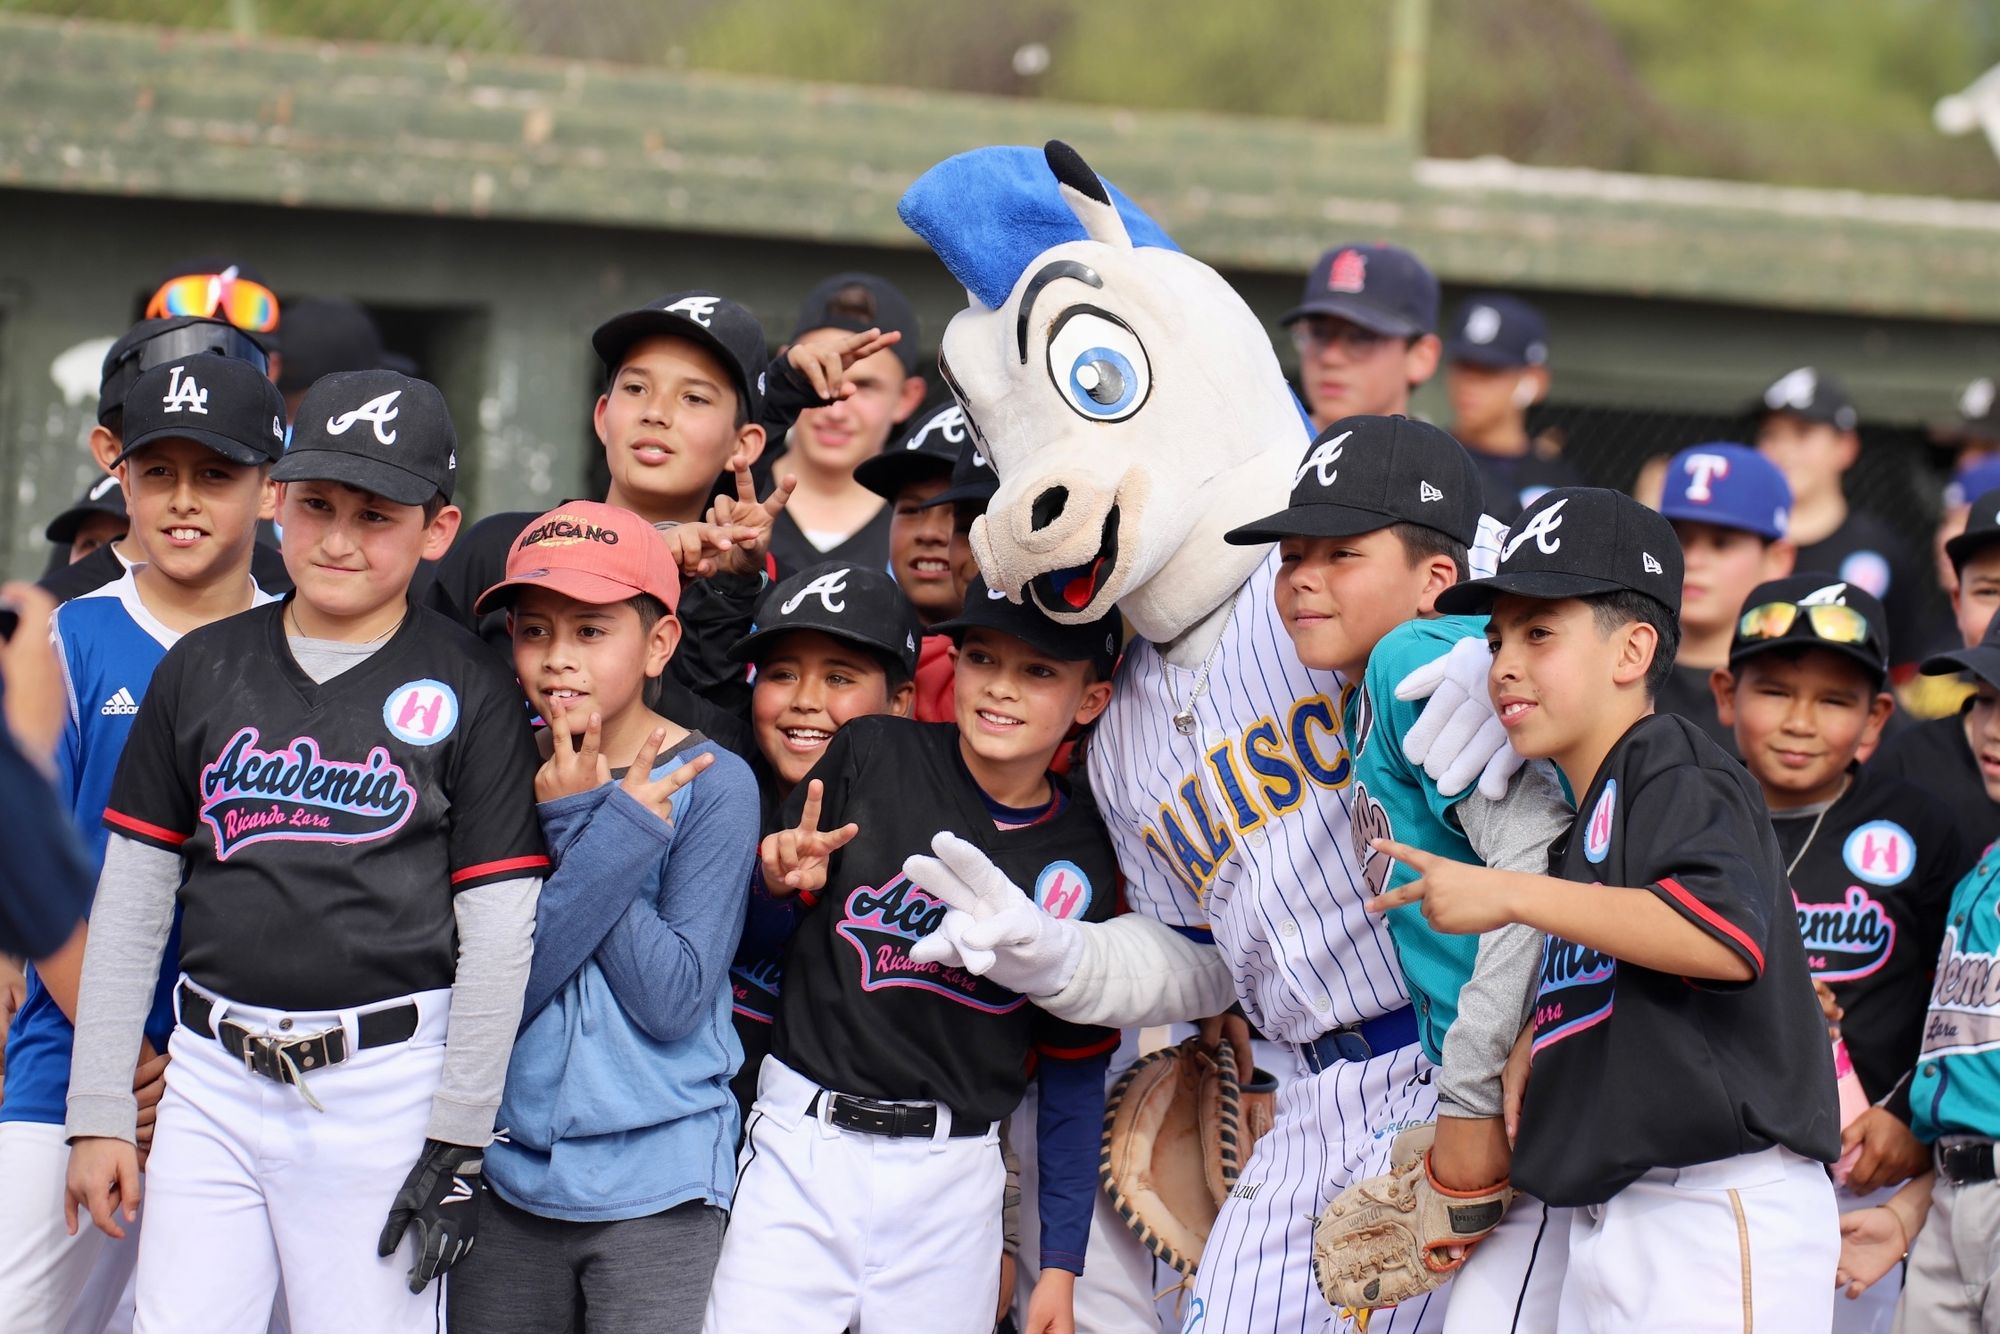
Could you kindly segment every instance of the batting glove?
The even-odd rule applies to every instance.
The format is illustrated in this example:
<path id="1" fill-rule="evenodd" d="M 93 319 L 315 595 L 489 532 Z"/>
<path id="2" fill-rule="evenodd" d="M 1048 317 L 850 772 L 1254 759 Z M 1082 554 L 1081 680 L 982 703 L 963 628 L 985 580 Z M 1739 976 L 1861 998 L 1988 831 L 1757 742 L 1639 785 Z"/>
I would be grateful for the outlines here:
<path id="1" fill-rule="evenodd" d="M 911 958 L 917 962 L 959 967 L 1028 997 L 1055 994 L 1071 981 L 1084 946 L 1079 924 L 1049 915 L 1030 895 L 1014 883 L 977 846 L 949 832 L 939 832 L 931 842 L 935 857 L 912 856 L 903 864 L 907 879 L 948 906 L 940 927 L 911 947 Z"/>
<path id="2" fill-rule="evenodd" d="M 483 1163 L 483 1150 L 429 1139 L 394 1200 L 378 1242 L 378 1256 L 392 1256 L 407 1230 L 414 1233 L 416 1258 L 408 1274 L 409 1289 L 416 1294 L 470 1251 L 475 1239 Z"/>
<path id="3" fill-rule="evenodd" d="M 1487 683 L 1493 655 L 1482 637 L 1461 639 L 1449 651 L 1404 677 L 1394 688 L 1395 698 L 1404 702 L 1429 699 L 1404 741 L 1405 756 L 1436 782 L 1440 794 L 1450 798 L 1466 790 L 1477 778 L 1479 794 L 1493 801 L 1505 797 L 1510 779 L 1525 761 L 1511 745 L 1491 703 Z"/>

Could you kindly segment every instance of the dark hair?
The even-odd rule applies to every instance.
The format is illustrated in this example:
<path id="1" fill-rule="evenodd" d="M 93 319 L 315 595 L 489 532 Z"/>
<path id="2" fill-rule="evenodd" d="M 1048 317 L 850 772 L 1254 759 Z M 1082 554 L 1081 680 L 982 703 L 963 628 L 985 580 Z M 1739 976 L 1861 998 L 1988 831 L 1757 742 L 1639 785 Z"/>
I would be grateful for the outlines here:
<path id="1" fill-rule="evenodd" d="M 864 326 L 875 325 L 879 319 L 875 292 L 867 284 L 853 283 L 838 288 L 827 297 L 823 309 L 825 315 L 841 316 L 858 322 Z"/>
<path id="2" fill-rule="evenodd" d="M 623 605 L 630 606 L 638 615 L 642 636 L 649 635 L 656 624 L 670 614 L 668 609 L 660 599 L 650 594 L 640 593 L 624 601 Z"/>
<path id="3" fill-rule="evenodd" d="M 1656 699 L 1671 676 L 1680 641 L 1680 628 L 1677 616 L 1658 600 L 1644 593 L 1621 589 L 1610 592 L 1583 596 L 1579 600 L 1590 608 L 1600 634 L 1606 635 L 1637 621 L 1651 626 L 1658 632 L 1654 654 L 1643 681 L 1648 701 Z"/>
<path id="4" fill-rule="evenodd" d="M 1452 559 L 1456 572 L 1456 583 L 1470 579 L 1468 555 L 1466 545 L 1438 530 L 1410 522 L 1400 522 L 1390 525 L 1388 529 L 1400 542 L 1411 567 L 1433 556 L 1444 556 Z"/>
<path id="5" fill-rule="evenodd" d="M 422 506 L 422 516 L 424 525 L 428 527 L 449 503 L 442 493 L 434 493 L 432 497 L 424 502 Z"/>

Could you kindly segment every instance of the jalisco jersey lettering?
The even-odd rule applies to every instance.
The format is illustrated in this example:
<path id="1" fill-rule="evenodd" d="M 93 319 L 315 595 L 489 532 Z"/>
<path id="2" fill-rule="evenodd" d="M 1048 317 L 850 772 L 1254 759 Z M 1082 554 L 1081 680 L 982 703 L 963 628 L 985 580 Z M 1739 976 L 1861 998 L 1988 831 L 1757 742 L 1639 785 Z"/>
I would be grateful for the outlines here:
<path id="1" fill-rule="evenodd" d="M 534 812 L 532 781 L 538 762 L 521 695 L 476 637 L 435 613 L 413 606 L 398 632 L 366 660 L 320 685 L 297 665 L 286 642 L 279 603 L 193 631 L 166 655 L 137 718 L 103 817 L 110 830 L 182 855 L 183 967 L 198 983 L 234 1000 L 280 1009 L 334 1009 L 451 985 L 456 969 L 452 893 L 483 884 L 546 873 L 548 864 Z"/>
<path id="2" fill-rule="evenodd" d="M 1644 888 L 1751 965 L 1754 979 L 1742 984 L 1696 982 L 1643 967 L 1553 935 L 1547 941 L 1536 1011 L 1533 1067 L 1515 1147 L 1513 1180 L 1519 1188 L 1553 1205 L 1601 1204 L 1650 1169 L 1714 1162 L 1777 1145 L 1830 1162 L 1840 1142 L 1830 1046 L 1810 983 L 1785 870 L 1761 796 L 1747 772 L 1684 718 L 1655 713 L 1634 724 L 1615 745 L 1577 808 L 1577 822 L 1550 852 L 1556 875 L 1579 883 Z"/>
<path id="3" fill-rule="evenodd" d="M 1111 916 L 1117 891 L 1116 867 L 1098 815 L 1087 803 L 1073 800 L 1043 823 L 998 830 L 962 760 L 957 726 L 870 715 L 840 728 L 810 775 L 824 782 L 823 829 L 854 821 L 860 833 L 831 859 L 826 886 L 815 905 L 801 913 L 784 967 L 772 1051 L 779 1059 L 827 1088 L 871 1098 L 939 1101 L 971 1121 L 997 1121 L 1012 1111 L 1027 1086 L 1031 1047 L 1047 1059 L 1106 1054 L 1117 1044 L 1117 1033 L 1071 1025 L 1044 1015 L 1018 994 L 956 968 L 913 962 L 909 946 L 935 929 L 946 908 L 903 876 L 903 863 L 910 854 L 928 854 L 934 833 L 948 829 L 980 847 L 1009 877 L 1055 914 L 1094 922 Z M 801 782 L 778 815 L 779 828 L 796 826 L 809 784 Z"/>
<path id="4" fill-rule="evenodd" d="M 1966 1134 L 1989 1138 L 2000 1135 L 2000 845 L 1989 846 L 1954 891 L 1924 1027 L 1921 1050 L 1911 1088 L 1912 1131 L 1926 1143 L 1946 1134 Z"/>

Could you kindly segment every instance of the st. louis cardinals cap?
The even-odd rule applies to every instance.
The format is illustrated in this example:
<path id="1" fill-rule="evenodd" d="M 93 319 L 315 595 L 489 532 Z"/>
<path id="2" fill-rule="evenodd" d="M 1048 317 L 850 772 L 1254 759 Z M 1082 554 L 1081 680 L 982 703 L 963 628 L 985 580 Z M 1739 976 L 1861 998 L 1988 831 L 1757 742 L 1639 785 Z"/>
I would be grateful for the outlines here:
<path id="1" fill-rule="evenodd" d="M 657 599 L 671 612 L 677 608 L 681 583 L 672 550 L 654 526 L 630 510 L 594 501 L 569 501 L 531 521 L 509 548 L 503 581 L 485 590 L 475 602 L 475 615 L 510 606 L 523 588 L 546 588 L 577 601 L 596 605 L 615 604 L 645 593 Z"/>
<path id="2" fill-rule="evenodd" d="M 1925 659 L 1920 666 L 1921 673 L 1927 675 L 1945 675 L 1967 671 L 1990 685 L 2000 688 L 2000 616 L 1994 616 L 1979 644 L 1970 648 L 1955 650 Z"/>
<path id="3" fill-rule="evenodd" d="M 1890 637 L 1886 612 L 1879 600 L 1858 586 L 1826 573 L 1800 573 L 1757 586 L 1746 599 L 1734 633 L 1727 661 L 1731 667 L 1750 657 L 1774 651 L 1818 647 L 1848 657 L 1865 668 L 1879 684 L 1888 674 Z"/>
<path id="4" fill-rule="evenodd" d="M 593 331 L 592 344 L 604 366 L 607 378 L 615 376 L 633 345 L 650 337 L 679 337 L 706 347 L 721 361 L 743 401 L 748 421 L 758 421 L 762 408 L 767 349 L 761 325 L 744 306 L 704 289 L 670 293 L 647 306 L 612 317 Z"/>
<path id="5" fill-rule="evenodd" d="M 1386 244 L 1349 244 L 1324 252 L 1308 276 L 1300 304 L 1285 314 L 1280 322 L 1286 325 L 1310 316 L 1323 315 L 1344 319 L 1379 334 L 1406 337 L 1431 333 L 1437 326 L 1440 297 L 1438 280 L 1414 254 L 1400 247 Z"/>
<path id="6" fill-rule="evenodd" d="M 211 351 L 250 362 L 262 373 L 268 373 L 268 349 L 261 337 L 245 332 L 222 320 L 188 316 L 139 320 L 113 343 L 102 362 L 96 420 L 104 425 L 123 405 L 126 394 L 144 371 L 172 361 Z"/>
<path id="7" fill-rule="evenodd" d="M 1431 529 L 1469 546 L 1478 532 L 1482 490 L 1476 466 L 1458 441 L 1437 427 L 1400 416 L 1359 416 L 1338 419 L 1316 437 L 1296 471 L 1289 508 L 1229 531 L 1224 540 L 1235 545 L 1252 545 L 1296 536 L 1353 537 L 1405 522 Z"/>
<path id="8" fill-rule="evenodd" d="M 442 394 L 432 383 L 385 369 L 340 372 L 321 378 L 306 391 L 295 417 L 290 447 L 271 475 L 278 481 L 328 480 L 352 486 L 399 504 L 422 505 L 438 495 L 449 502 L 454 489 L 457 465 L 455 431 Z"/>
<path id="9" fill-rule="evenodd" d="M 969 435 L 962 408 L 955 402 L 948 401 L 915 419 L 900 438 L 889 443 L 881 453 L 862 462 L 854 470 L 855 480 L 869 490 L 893 502 L 904 487 L 915 481 L 950 477 Z"/>
<path id="10" fill-rule="evenodd" d="M 1628 590 L 1650 596 L 1678 616 L 1684 573 L 1681 547 L 1668 519 L 1621 492 L 1598 488 L 1559 488 L 1537 498 L 1507 534 L 1496 575 L 1447 588 L 1437 599 L 1437 609 L 1444 614 L 1486 614 L 1501 593 L 1551 600 Z"/>
<path id="11" fill-rule="evenodd" d="M 1547 324 L 1540 312 L 1528 302 L 1505 294 L 1479 294 L 1469 298 L 1457 308 L 1446 336 L 1444 353 L 1447 361 L 1499 369 L 1538 367 L 1548 363 L 1549 355 Z"/>
<path id="12" fill-rule="evenodd" d="M 982 512 L 998 489 L 999 480 L 977 437 L 969 433 L 954 463 L 947 489 L 923 504 L 923 508 L 948 504 L 975 506 Z"/>
<path id="13" fill-rule="evenodd" d="M 1683 449 L 1668 462 L 1660 510 L 1669 520 L 1709 524 L 1717 527 L 1751 532 L 1770 542 L 1788 535 L 1793 496 L 1781 470 L 1756 450 L 1738 443 L 1712 442 Z"/>
<path id="14" fill-rule="evenodd" d="M 1965 564 L 1977 552 L 2000 541 L 2000 488 L 1981 493 L 1970 503 L 1963 532 L 1945 542 L 1945 552 L 1956 573 L 1962 573 Z"/>
<path id="15" fill-rule="evenodd" d="M 1076 625 L 1054 622 L 1028 597 L 1017 603 L 1009 601 L 1003 592 L 989 588 L 982 576 L 976 576 L 967 588 L 963 610 L 958 617 L 931 625 L 931 632 L 950 635 L 955 641 L 962 641 L 965 632 L 974 628 L 987 628 L 1020 639 L 1038 651 L 1061 661 L 1088 661 L 1094 664 L 1100 678 L 1108 678 L 1116 665 L 1122 638 L 1122 622 L 1115 610 L 1094 621 Z"/>
<path id="16" fill-rule="evenodd" d="M 1810 421 L 1828 424 L 1842 431 L 1853 431 L 1858 425 L 1858 411 L 1852 399 L 1837 379 L 1813 367 L 1800 367 L 1786 373 L 1771 383 L 1751 406 L 1749 414 L 1755 421 L 1780 411 Z"/>
<path id="17" fill-rule="evenodd" d="M 45 528 L 45 537 L 50 542 L 65 545 L 73 543 L 84 522 L 93 516 L 101 514 L 125 518 L 128 514 L 121 484 L 114 474 L 105 474 L 89 486 L 73 505 L 53 518 Z"/>
<path id="18" fill-rule="evenodd" d="M 284 399 L 267 375 L 249 362 L 203 352 L 144 372 L 128 392 L 124 405 L 122 448 L 115 461 L 122 461 L 140 447 L 164 438 L 189 439 L 240 465 L 274 464 L 284 451 Z"/>
<path id="19" fill-rule="evenodd" d="M 854 563 L 834 561 L 817 564 L 795 573 L 766 591 L 756 610 L 756 628 L 729 648 L 729 656 L 734 661 L 760 662 L 777 639 L 792 631 L 811 630 L 858 645 L 899 664 L 906 676 L 914 673 L 918 661 L 921 630 L 905 595 L 887 572 Z"/>
<path id="20" fill-rule="evenodd" d="M 823 327 L 858 333 L 875 327 L 886 332 L 901 332 L 903 337 L 891 350 L 903 364 L 906 373 L 913 373 L 919 365 L 919 324 L 914 308 L 900 289 L 883 277 L 865 272 L 849 272 L 832 275 L 814 287 L 802 302 L 790 341 L 796 342 L 800 336 Z"/>

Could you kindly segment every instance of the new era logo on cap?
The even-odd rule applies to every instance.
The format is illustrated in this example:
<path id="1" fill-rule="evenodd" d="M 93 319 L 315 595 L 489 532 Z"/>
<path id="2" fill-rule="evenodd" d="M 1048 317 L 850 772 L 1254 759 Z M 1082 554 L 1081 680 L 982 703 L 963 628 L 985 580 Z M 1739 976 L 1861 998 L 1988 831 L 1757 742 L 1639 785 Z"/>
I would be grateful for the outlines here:
<path id="1" fill-rule="evenodd" d="M 1642 552 L 1644 572 L 1651 574 L 1659 574 L 1663 572 L 1663 568 L 1660 562 L 1649 552 Z"/>
<path id="2" fill-rule="evenodd" d="M 1427 481 L 1422 481 L 1420 485 L 1420 491 L 1419 495 L 1420 503 L 1428 503 L 1444 500 L 1444 493 Z"/>

